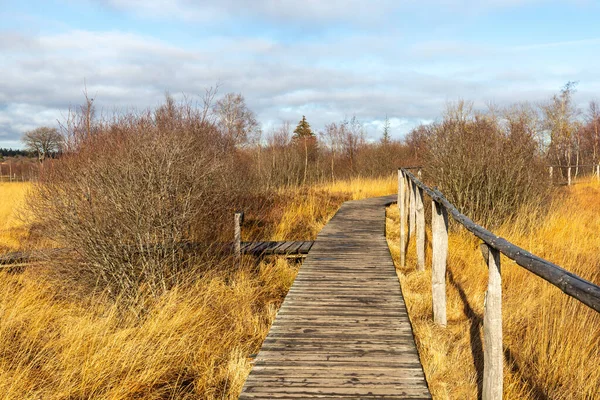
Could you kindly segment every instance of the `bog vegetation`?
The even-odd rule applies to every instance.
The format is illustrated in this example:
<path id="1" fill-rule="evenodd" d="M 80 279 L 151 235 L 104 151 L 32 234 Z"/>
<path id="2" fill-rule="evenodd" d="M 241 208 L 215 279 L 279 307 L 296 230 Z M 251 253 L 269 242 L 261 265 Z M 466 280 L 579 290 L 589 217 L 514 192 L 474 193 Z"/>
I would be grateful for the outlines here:
<path id="1" fill-rule="evenodd" d="M 600 314 L 566 295 L 558 289 L 502 256 L 503 301 L 504 399 L 593 399 L 599 395 L 600 368 L 588 362 L 600 356 Z M 402 268 L 399 262 L 399 214 L 396 206 L 388 208 L 387 233 L 391 251 L 396 264 L 425 372 L 434 398 L 477 398 L 480 393 L 483 373 L 483 340 L 482 329 L 484 296 L 487 285 L 487 268 L 482 258 L 477 240 L 457 224 L 451 224 L 447 278 L 448 326 L 443 329 L 432 322 L 431 269 L 417 273 L 414 240 L 407 256 L 407 266 Z M 514 243 L 596 284 L 600 283 L 600 244 L 597 233 L 600 228 L 600 183 L 596 179 L 578 184 L 568 191 L 555 194 L 544 212 L 531 206 L 520 209 L 509 222 L 499 223 L 494 232 Z M 431 246 L 426 251 L 427 263 L 431 262 Z M 429 230 L 426 237 L 432 238 Z"/>
<path id="2" fill-rule="evenodd" d="M 598 276 L 583 266 L 598 266 L 596 243 L 568 237 L 583 246 L 565 253 L 570 258 L 552 258 L 563 245 L 549 233 L 558 228 L 563 209 L 559 199 L 587 211 L 589 185 L 567 195 L 557 193 L 548 178 L 548 165 L 598 164 L 600 116 L 592 103 L 587 121 L 578 116 L 571 99 L 573 86 L 569 85 L 542 108 L 520 105 L 503 110 L 473 111 L 467 102 L 451 106 L 440 122 L 414 129 L 403 142 L 391 139 L 387 121 L 380 140 L 367 140 L 364 125 L 355 117 L 327 124 L 321 132 L 315 132 L 306 116 L 297 125 L 288 123 L 264 133 L 240 94 L 218 95 L 210 88 L 199 103 L 174 101 L 170 96 L 155 110 L 97 117 L 92 99 L 70 114 L 60 129 L 61 144 L 38 152 L 37 180 L 29 183 L 0 183 L 0 252 L 51 246 L 67 250 L 35 266 L 0 269 L 0 394 L 6 398 L 157 398 L 236 398 L 269 326 L 297 271 L 298 264 L 281 259 L 231 259 L 228 244 L 233 238 L 233 211 L 245 210 L 244 240 L 312 240 L 344 200 L 395 193 L 397 165 L 424 165 L 425 179 L 440 187 L 464 213 L 522 245 L 598 283 Z M 506 281 L 531 301 L 530 313 L 511 314 L 506 342 L 513 352 L 507 366 L 521 370 L 508 375 L 507 395 L 540 398 L 534 388 L 551 388 L 558 398 L 579 381 L 590 392 L 581 375 L 585 369 L 569 367 L 598 348 L 598 337 L 578 337 L 566 347 L 553 339 L 566 340 L 567 325 L 553 316 L 577 311 L 585 322 L 598 325 L 598 317 L 559 297 L 534 279 L 515 270 Z M 432 390 L 440 399 L 463 390 L 467 397 L 477 391 L 479 353 L 469 350 L 469 337 L 475 337 L 484 277 L 468 254 L 453 255 L 450 278 L 458 299 L 449 313 L 457 325 L 433 338 L 425 274 L 399 271 Z M 598 220 L 591 209 L 586 220 L 569 220 L 573 231 L 583 234 Z M 466 249 L 476 245 L 456 232 L 451 243 L 467 242 Z M 559 358 L 543 358 L 542 350 L 555 352 Z M 536 228 L 532 215 L 545 223 Z"/>

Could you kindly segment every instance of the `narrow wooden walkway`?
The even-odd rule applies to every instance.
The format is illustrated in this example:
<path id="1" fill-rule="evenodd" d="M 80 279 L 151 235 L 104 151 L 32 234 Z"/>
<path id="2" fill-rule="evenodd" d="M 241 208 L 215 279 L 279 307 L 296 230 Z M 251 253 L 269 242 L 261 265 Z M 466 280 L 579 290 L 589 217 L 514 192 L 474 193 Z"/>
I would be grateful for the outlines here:
<path id="1" fill-rule="evenodd" d="M 241 394 L 240 399 L 348 398 L 431 399 L 418 356 L 411 327 L 395 270 L 385 238 L 385 205 L 395 200 L 393 196 L 345 202 L 337 213 L 320 233 L 287 296 L 259 353 Z"/>
<path id="2" fill-rule="evenodd" d="M 244 254 L 248 254 L 256 256 L 274 255 L 297 256 L 307 255 L 313 245 L 314 241 L 292 241 L 284 242 L 269 241 L 265 242 L 242 242 L 241 251 Z"/>
<path id="3" fill-rule="evenodd" d="M 290 257 L 303 257 L 309 252 L 313 245 L 314 241 L 288 241 L 284 242 L 268 241 L 263 242 L 241 242 L 241 253 L 261 257 L 271 255 L 276 255 Z M 14 252 L 0 254 L 0 265 L 21 264 L 32 263 L 45 260 L 69 252 L 69 249 L 42 249 L 36 250 Z"/>

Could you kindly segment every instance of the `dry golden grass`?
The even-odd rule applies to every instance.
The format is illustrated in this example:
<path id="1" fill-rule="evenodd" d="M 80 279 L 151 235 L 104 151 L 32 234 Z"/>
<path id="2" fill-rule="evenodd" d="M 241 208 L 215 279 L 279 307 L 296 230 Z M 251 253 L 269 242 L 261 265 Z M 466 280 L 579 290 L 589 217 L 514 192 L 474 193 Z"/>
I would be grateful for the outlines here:
<path id="1" fill-rule="evenodd" d="M 314 240 L 320 231 L 333 216 L 341 204 L 347 200 L 356 200 L 371 197 L 382 196 L 392 194 L 397 190 L 397 178 L 393 175 L 386 178 L 372 179 L 358 178 L 337 181 L 333 183 L 316 185 L 308 189 L 299 189 L 291 193 L 286 193 L 287 196 L 293 196 L 293 201 L 286 205 L 271 240 Z"/>
<path id="2" fill-rule="evenodd" d="M 257 353 L 275 315 L 297 272 L 297 266 L 282 259 L 259 262 L 246 259 L 241 267 L 211 272 L 195 282 L 175 289 L 148 305 L 143 317 L 125 311 L 100 297 L 84 301 L 60 294 L 62 289 L 45 278 L 43 267 L 32 267 L 21 273 L 5 269 L 0 272 L 0 398 L 11 399 L 184 399 L 236 399 L 251 368 L 251 355 Z M 283 206 L 283 216 L 276 226 L 277 235 L 283 238 L 309 239 L 315 236 L 344 200 L 393 193 L 395 189 L 395 178 L 384 180 L 353 180 L 295 192 L 296 200 Z M 8 251 L 30 245 L 27 234 L 28 227 L 11 215 L 25 197 L 26 185 L 0 186 L 3 249 Z"/>
<path id="3" fill-rule="evenodd" d="M 356 200 L 373 197 L 382 196 L 393 194 L 397 191 L 397 178 L 395 174 L 393 174 L 388 177 L 375 179 L 371 178 L 355 178 L 347 180 L 339 180 L 333 183 L 324 184 L 315 186 L 315 189 L 334 194 L 344 193 L 348 194 L 351 200 Z"/>
<path id="4" fill-rule="evenodd" d="M 43 270 L 31 268 L 20 274 L 0 271 L 0 397 L 10 399 L 55 399 L 78 398 L 110 399 L 153 398 L 236 398 L 251 367 L 250 356 L 258 351 L 278 308 L 295 276 L 297 267 L 280 259 L 256 264 L 247 259 L 240 268 L 210 273 L 185 287 L 176 288 L 148 306 L 146 315 L 140 318 L 98 298 L 82 301 L 61 295 L 60 289 L 43 279 Z M 524 399 L 550 398 L 563 399 L 597 397 L 600 369 L 595 361 L 600 355 L 600 319 L 598 314 L 503 258 L 505 377 L 505 398 Z M 481 374 L 481 319 L 487 275 L 476 241 L 468 233 L 451 233 L 448 290 L 448 328 L 435 327 L 431 320 L 430 271 L 415 273 L 414 243 L 411 247 L 408 267 L 399 271 L 404 293 L 414 327 L 421 357 L 435 398 L 476 398 Z M 597 233 L 600 229 L 600 185 L 590 182 L 567 189 L 555 199 L 548 216 L 524 210 L 519 218 L 496 231 L 514 242 L 595 282 L 600 282 L 600 246 Z M 358 180 L 320 186 L 296 193 L 295 201 L 284 206 L 282 217 L 275 230 L 280 238 L 312 239 L 336 211 L 341 201 L 394 193 L 396 189 L 395 176 L 385 180 Z M 26 185 L 0 186 L 3 249 L 16 249 L 27 245 L 27 229 L 14 215 L 13 209 L 23 200 Z M 388 236 L 394 258 L 398 256 L 398 218 L 396 206 L 388 211 Z"/>
<path id="5" fill-rule="evenodd" d="M 248 264 L 233 272 L 209 274 L 188 287 L 182 287 L 170 292 L 148 307 L 146 315 L 141 319 L 99 299 L 93 299 L 86 304 L 59 297 L 55 288 L 39 279 L 39 274 L 32 269 L 23 274 L 0 273 L 0 384 L 0 397 L 7 399 L 129 399 L 133 398 L 156 399 L 236 399 L 251 367 L 249 355 L 257 352 L 269 328 L 278 307 L 294 278 L 297 269 L 283 260 L 270 263 Z"/>
<path id="6" fill-rule="evenodd" d="M 10 183 L 4 182 L 0 182 L 0 252 L 17 250 L 23 247 L 24 241 L 28 238 L 27 230 L 19 216 L 19 211 L 20 207 L 24 201 L 27 192 L 29 188 L 29 183 L 17 182 Z"/>
<path id="7" fill-rule="evenodd" d="M 600 356 L 600 315 L 502 256 L 503 296 L 503 320 L 505 359 L 504 399 L 591 399 L 600 397 L 600 367 L 597 362 Z M 487 270 L 479 250 L 478 241 L 469 233 L 461 229 L 455 229 L 450 233 L 447 286 L 448 306 L 448 328 L 440 328 L 432 323 L 431 288 L 431 268 L 421 273 L 415 271 L 416 259 L 413 240 L 410 245 L 406 268 L 399 268 L 399 219 L 397 205 L 388 209 L 388 238 L 392 254 L 396 263 L 424 369 L 434 398 L 443 399 L 477 398 L 483 370 L 482 339 L 481 328 L 484 298 L 487 282 Z M 522 210 L 515 220 L 497 229 L 495 233 L 595 283 L 600 283 L 600 185 L 595 182 L 585 182 L 564 190 L 556 196 L 547 215 L 542 215 L 534 210 Z M 426 260 L 430 266 L 431 255 L 429 246 Z"/>

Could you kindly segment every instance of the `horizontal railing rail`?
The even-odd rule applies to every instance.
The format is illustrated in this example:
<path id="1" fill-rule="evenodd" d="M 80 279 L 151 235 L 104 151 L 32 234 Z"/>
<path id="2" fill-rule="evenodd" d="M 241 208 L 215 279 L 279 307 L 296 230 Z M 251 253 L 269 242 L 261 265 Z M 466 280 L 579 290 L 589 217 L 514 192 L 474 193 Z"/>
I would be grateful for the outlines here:
<path id="1" fill-rule="evenodd" d="M 424 190 L 431 199 L 441 204 L 456 221 L 488 245 L 497 250 L 516 263 L 560 289 L 565 293 L 599 312 L 600 312 L 600 286 L 594 284 L 549 261 L 535 255 L 503 238 L 496 235 L 479 225 L 473 222 L 470 218 L 463 214 L 451 203 L 446 198 L 439 190 L 430 188 L 408 171 L 405 171 L 406 175 L 419 187 Z"/>
<path id="2" fill-rule="evenodd" d="M 434 322 L 441 326 L 446 326 L 446 275 L 448 251 L 448 215 L 483 242 L 481 246 L 482 254 L 489 270 L 488 283 L 485 300 L 483 324 L 484 338 L 484 364 L 482 394 L 483 400 L 502 399 L 503 382 L 502 308 L 501 263 L 500 254 L 503 254 L 520 266 L 545 280 L 562 291 L 600 313 L 600 286 L 586 280 L 549 261 L 535 255 L 482 227 L 463 214 L 436 188 L 430 188 L 406 168 L 400 168 L 398 176 L 398 205 L 400 213 L 400 266 L 406 266 L 406 254 L 411 237 L 416 236 L 417 270 L 422 272 L 425 268 L 425 226 L 424 193 L 432 199 L 432 258 L 431 262 L 432 274 L 432 305 Z"/>

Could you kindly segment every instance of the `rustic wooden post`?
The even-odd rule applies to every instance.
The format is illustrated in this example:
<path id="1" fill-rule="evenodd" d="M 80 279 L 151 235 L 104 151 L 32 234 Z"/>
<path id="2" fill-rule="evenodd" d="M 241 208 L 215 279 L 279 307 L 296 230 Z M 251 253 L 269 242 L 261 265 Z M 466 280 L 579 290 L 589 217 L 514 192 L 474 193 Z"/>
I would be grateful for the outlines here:
<path id="1" fill-rule="evenodd" d="M 415 205 L 416 212 L 416 241 L 417 263 L 417 270 L 421 271 L 425 271 L 425 213 L 423 201 L 423 189 L 415 185 L 416 191 L 416 207 Z"/>
<path id="2" fill-rule="evenodd" d="M 596 176 L 599 181 L 600 179 L 600 165 L 599 163 L 596 167 Z"/>
<path id="3" fill-rule="evenodd" d="M 404 175 L 405 190 L 404 201 L 405 216 L 406 226 L 406 241 L 405 246 L 407 247 L 411 236 L 410 227 L 410 194 L 411 188 L 410 181 L 406 173 Z"/>
<path id="4" fill-rule="evenodd" d="M 568 185 L 570 186 L 572 181 L 571 174 L 571 166 L 569 166 L 568 169 Z"/>
<path id="5" fill-rule="evenodd" d="M 409 214 L 410 212 L 409 221 L 410 225 L 409 230 L 409 241 L 415 235 L 416 221 L 416 185 L 409 179 L 410 193 L 410 207 Z"/>
<path id="6" fill-rule="evenodd" d="M 400 263 L 401 267 L 404 267 L 406 263 L 406 225 L 407 211 L 405 206 L 406 200 L 406 192 L 407 188 L 406 179 L 404 174 L 400 168 L 398 171 L 398 204 L 400 215 Z"/>
<path id="7" fill-rule="evenodd" d="M 488 287 L 485 298 L 484 317 L 484 365 L 483 388 L 483 400 L 501 400 L 503 391 L 503 357 L 502 334 L 502 300 L 501 277 L 500 252 L 486 244 L 482 244 L 481 249 L 488 267 L 489 272 L 488 279 Z"/>
<path id="8" fill-rule="evenodd" d="M 234 255 L 238 260 L 241 256 L 241 225 L 243 222 L 243 212 L 236 212 L 234 216 Z"/>
<path id="9" fill-rule="evenodd" d="M 12 162 L 9 162 L 9 182 L 12 182 L 13 178 L 12 180 Z"/>
<path id="10" fill-rule="evenodd" d="M 446 326 L 447 322 L 446 311 L 446 269 L 448 249 L 448 217 L 447 210 L 440 204 L 432 199 L 432 289 L 433 311 L 434 322 L 442 326 Z"/>
<path id="11" fill-rule="evenodd" d="M 411 210 L 411 204 L 412 186 L 411 181 L 407 174 L 405 174 L 406 191 L 405 198 L 405 206 L 407 218 L 407 243 L 409 242 L 413 234 L 411 230 L 411 217 L 412 219 Z"/>

